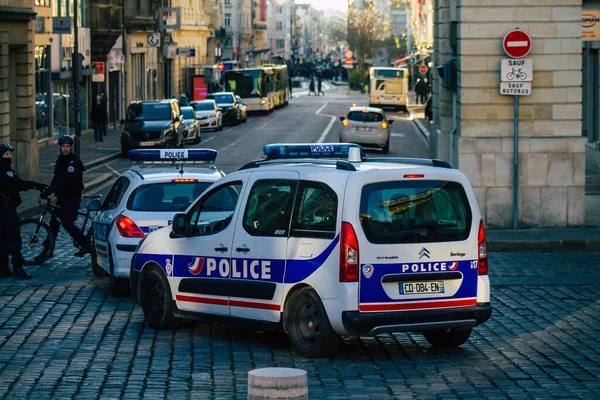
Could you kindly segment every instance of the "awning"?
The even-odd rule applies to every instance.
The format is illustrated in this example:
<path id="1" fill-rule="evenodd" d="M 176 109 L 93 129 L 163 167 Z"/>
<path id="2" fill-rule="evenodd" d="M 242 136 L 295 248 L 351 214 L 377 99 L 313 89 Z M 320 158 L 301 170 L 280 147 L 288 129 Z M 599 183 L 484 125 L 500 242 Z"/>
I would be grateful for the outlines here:
<path id="1" fill-rule="evenodd" d="M 430 53 L 422 53 L 418 52 L 414 54 L 415 59 L 415 63 L 417 63 L 425 59 L 431 55 Z M 412 57 L 410 55 L 405 57 L 398 59 L 393 62 L 394 66 L 397 66 L 398 64 L 405 63 Z M 419 59 L 419 56 L 423 56 L 421 57 Z"/>
<path id="2" fill-rule="evenodd" d="M 267 49 L 254 50 L 248 51 L 247 54 L 250 54 L 255 55 L 265 53 L 270 51 L 271 49 L 269 48 L 265 48 Z"/>

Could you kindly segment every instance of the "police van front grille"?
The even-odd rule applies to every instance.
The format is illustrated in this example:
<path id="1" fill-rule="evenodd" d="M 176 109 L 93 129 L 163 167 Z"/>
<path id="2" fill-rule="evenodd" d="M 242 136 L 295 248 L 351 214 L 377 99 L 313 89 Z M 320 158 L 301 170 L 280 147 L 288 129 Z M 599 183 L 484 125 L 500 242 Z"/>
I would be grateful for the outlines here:
<path id="1" fill-rule="evenodd" d="M 144 132 L 135 132 L 131 133 L 132 139 L 139 141 L 158 139 L 161 135 L 161 131 L 148 131 Z"/>

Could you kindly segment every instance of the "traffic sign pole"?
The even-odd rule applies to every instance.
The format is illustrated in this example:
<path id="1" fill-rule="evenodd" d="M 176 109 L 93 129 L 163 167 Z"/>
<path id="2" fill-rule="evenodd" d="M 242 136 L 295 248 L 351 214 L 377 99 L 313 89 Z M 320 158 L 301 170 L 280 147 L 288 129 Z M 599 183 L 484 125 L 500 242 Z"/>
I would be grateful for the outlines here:
<path id="1" fill-rule="evenodd" d="M 74 151 L 77 156 L 80 157 L 80 151 L 81 129 L 79 110 L 79 78 L 78 69 L 82 62 L 79 58 L 78 33 L 78 1 L 74 0 L 73 26 L 74 32 L 74 49 L 72 57 L 72 63 L 73 91 L 74 113 L 75 135 L 75 145 Z"/>

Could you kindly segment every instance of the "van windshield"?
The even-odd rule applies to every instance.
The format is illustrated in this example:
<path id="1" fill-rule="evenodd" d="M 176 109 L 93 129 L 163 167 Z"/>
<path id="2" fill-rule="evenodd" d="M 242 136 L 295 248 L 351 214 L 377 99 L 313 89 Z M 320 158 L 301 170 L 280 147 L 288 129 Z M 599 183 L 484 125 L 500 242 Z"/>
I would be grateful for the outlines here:
<path id="1" fill-rule="evenodd" d="M 472 218 L 471 210 L 464 188 L 457 182 L 427 180 L 421 181 L 394 181 L 369 184 L 364 187 L 361 195 L 360 216 L 361 225 L 369 242 L 377 244 L 418 243 L 458 241 L 466 240 L 469 236 Z"/>

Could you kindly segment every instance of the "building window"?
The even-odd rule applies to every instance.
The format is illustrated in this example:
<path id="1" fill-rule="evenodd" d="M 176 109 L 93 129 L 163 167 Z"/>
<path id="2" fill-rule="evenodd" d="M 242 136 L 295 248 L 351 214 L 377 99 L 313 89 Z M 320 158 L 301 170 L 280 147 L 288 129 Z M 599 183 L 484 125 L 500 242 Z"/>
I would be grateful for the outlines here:
<path id="1" fill-rule="evenodd" d="M 230 6 L 231 4 L 231 0 L 225 0 L 224 3 L 226 5 Z"/>
<path id="2" fill-rule="evenodd" d="M 48 7 L 52 4 L 50 4 L 50 0 L 35 0 L 35 6 L 43 6 Z"/>
<path id="3" fill-rule="evenodd" d="M 285 47 L 285 40 L 283 39 L 277 39 L 277 48 L 279 48 L 280 49 Z"/>
<path id="4" fill-rule="evenodd" d="M 226 13 L 224 19 L 224 25 L 227 26 L 231 26 L 231 15 L 230 13 Z"/>
<path id="5" fill-rule="evenodd" d="M 229 36 L 228 38 L 226 38 L 224 43 L 224 47 L 229 48 L 230 48 L 232 44 L 232 40 Z"/>
<path id="6" fill-rule="evenodd" d="M 276 27 L 277 31 L 282 31 L 283 29 L 283 22 L 281 21 L 277 21 L 276 23 Z"/>

